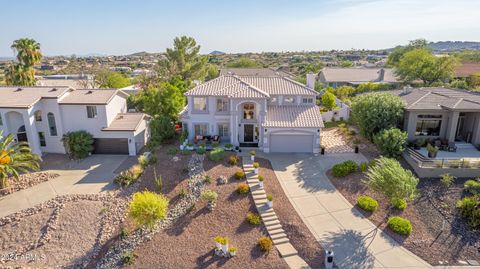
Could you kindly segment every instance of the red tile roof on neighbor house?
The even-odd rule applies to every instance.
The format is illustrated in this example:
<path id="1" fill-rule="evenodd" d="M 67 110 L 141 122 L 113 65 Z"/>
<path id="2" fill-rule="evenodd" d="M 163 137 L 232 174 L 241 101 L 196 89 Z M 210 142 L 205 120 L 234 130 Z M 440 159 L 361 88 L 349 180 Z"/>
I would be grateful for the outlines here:
<path id="1" fill-rule="evenodd" d="M 455 70 L 455 77 L 468 77 L 471 75 L 478 73 L 480 73 L 480 63 L 462 63 L 458 65 Z"/>

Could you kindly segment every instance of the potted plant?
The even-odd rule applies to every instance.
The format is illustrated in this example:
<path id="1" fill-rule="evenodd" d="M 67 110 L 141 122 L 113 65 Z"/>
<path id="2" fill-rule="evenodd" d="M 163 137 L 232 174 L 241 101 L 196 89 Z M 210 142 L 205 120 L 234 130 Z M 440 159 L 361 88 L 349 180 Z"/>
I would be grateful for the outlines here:
<path id="1" fill-rule="evenodd" d="M 233 151 L 233 145 L 229 143 L 224 145 L 225 150 L 231 151 L 232 149 Z"/>
<path id="2" fill-rule="evenodd" d="M 223 242 L 223 237 L 219 236 L 217 236 L 214 238 L 215 244 L 216 249 L 220 249 L 222 245 L 221 243 Z"/>
<path id="3" fill-rule="evenodd" d="M 259 184 L 260 188 L 262 188 L 263 190 L 264 186 L 264 177 L 261 175 L 258 176 Z"/>
<path id="4" fill-rule="evenodd" d="M 186 150 L 190 150 L 190 151 L 194 149 L 194 145 L 192 143 L 188 143 L 186 148 L 188 149 Z"/>
<path id="5" fill-rule="evenodd" d="M 228 250 L 231 257 L 235 256 L 237 251 L 238 250 L 234 247 L 230 247 Z"/>
<path id="6" fill-rule="evenodd" d="M 219 142 L 212 142 L 212 147 L 215 148 L 219 147 Z"/>
<path id="7" fill-rule="evenodd" d="M 228 253 L 228 238 L 226 237 L 222 237 L 220 244 L 221 244 L 221 248 L 224 253 Z"/>
<path id="8" fill-rule="evenodd" d="M 415 149 L 419 150 L 423 145 L 424 147 L 425 141 L 424 139 L 423 139 L 417 139 L 415 142 Z"/>
<path id="9" fill-rule="evenodd" d="M 202 143 L 198 145 L 200 149 L 205 149 L 206 148 L 206 144 L 204 143 Z"/>
<path id="10" fill-rule="evenodd" d="M 428 153 L 428 157 L 431 158 L 436 158 L 438 150 L 439 150 L 438 147 L 434 146 L 433 146 L 429 143 L 428 143 L 426 148 L 427 148 Z"/>
<path id="11" fill-rule="evenodd" d="M 252 150 L 250 151 L 251 159 L 252 162 L 256 160 L 255 159 L 256 151 L 254 150 Z"/>
<path id="12" fill-rule="evenodd" d="M 269 208 L 272 208 L 273 206 L 273 198 L 272 194 L 267 194 L 267 204 Z"/>
<path id="13" fill-rule="evenodd" d="M 259 164 L 258 162 L 254 162 L 253 165 L 254 169 L 254 173 L 257 174 L 258 174 L 260 165 Z"/>

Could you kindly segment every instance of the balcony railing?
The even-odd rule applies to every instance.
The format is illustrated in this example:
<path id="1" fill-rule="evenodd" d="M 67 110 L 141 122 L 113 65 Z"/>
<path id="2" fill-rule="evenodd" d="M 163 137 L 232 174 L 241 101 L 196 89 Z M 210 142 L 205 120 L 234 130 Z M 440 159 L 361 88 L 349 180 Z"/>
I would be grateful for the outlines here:
<path id="1" fill-rule="evenodd" d="M 429 158 L 424 156 L 411 148 L 407 148 L 405 153 L 411 158 L 415 161 L 420 168 L 445 168 L 456 169 L 460 168 L 465 169 L 480 169 L 480 158 Z"/>

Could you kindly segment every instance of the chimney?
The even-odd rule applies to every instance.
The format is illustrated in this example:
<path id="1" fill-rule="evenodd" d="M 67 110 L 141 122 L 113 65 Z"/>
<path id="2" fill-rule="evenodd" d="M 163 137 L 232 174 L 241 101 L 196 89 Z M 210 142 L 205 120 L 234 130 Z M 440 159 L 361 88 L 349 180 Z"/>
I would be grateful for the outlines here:
<path id="1" fill-rule="evenodd" d="M 309 72 L 306 76 L 306 86 L 311 89 L 314 89 L 315 87 L 316 74 Z"/>
<path id="2" fill-rule="evenodd" d="M 405 85 L 407 86 L 404 86 L 403 90 L 403 94 L 408 94 L 412 91 L 412 87 L 409 85 Z"/>

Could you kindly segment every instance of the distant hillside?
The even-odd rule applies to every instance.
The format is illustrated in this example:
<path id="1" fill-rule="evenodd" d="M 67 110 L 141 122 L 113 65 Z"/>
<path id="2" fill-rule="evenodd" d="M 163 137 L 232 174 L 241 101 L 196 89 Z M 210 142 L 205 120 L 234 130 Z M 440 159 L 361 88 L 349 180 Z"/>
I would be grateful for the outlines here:
<path id="1" fill-rule="evenodd" d="M 429 43 L 429 47 L 435 51 L 449 51 L 470 50 L 480 50 L 480 42 L 466 41 L 441 41 L 437 42 L 431 42 Z"/>
<path id="2" fill-rule="evenodd" d="M 144 57 L 149 55 L 151 54 L 145 51 L 141 51 L 143 52 L 137 52 L 126 56 L 131 56 Z"/>
<path id="3" fill-rule="evenodd" d="M 221 55 L 226 54 L 224 52 L 215 50 L 211 52 L 210 51 L 210 55 Z"/>

